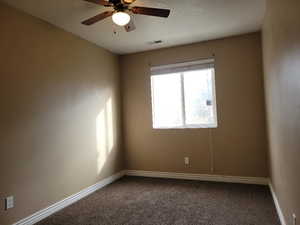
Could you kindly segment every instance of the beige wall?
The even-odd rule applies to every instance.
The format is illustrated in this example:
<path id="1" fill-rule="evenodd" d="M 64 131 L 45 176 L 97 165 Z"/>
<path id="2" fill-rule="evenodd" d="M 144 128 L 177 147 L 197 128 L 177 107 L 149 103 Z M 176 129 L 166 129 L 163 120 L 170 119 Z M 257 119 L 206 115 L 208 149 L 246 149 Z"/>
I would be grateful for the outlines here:
<path id="1" fill-rule="evenodd" d="M 122 158 L 120 150 L 119 107 L 119 66 L 118 57 L 109 52 L 76 37 L 40 20 L 19 12 L 0 4 L 0 72 L 1 76 L 0 87 L 0 192 L 1 201 L 0 225 L 8 225 L 97 182 L 103 178 L 122 170 Z M 4 198 L 10 195 L 15 195 L 15 208 L 4 212 Z"/>
<path id="2" fill-rule="evenodd" d="M 300 165 L 299 161 L 300 157 L 300 12 L 300 1 L 296 0 L 267 0 L 267 10 L 263 30 L 264 59 L 265 73 L 265 83 L 268 123 L 268 128 L 270 147 L 270 167 L 272 183 L 284 213 L 288 225 L 292 225 L 292 213 L 296 213 L 298 218 L 297 225 L 300 219 L 300 179 L 299 177 Z"/>
<path id="3" fill-rule="evenodd" d="M 259 32 L 245 35 L 207 42 L 122 56 L 121 61 L 123 104 L 124 139 L 126 151 L 127 169 L 139 170 L 197 173 L 211 173 L 210 167 L 214 164 L 214 173 L 219 174 L 245 176 L 264 177 L 268 176 L 267 161 L 267 150 L 265 121 L 262 64 L 261 43 L 261 36 Z M 211 57 L 215 53 L 216 65 L 216 89 L 219 127 L 215 129 L 152 130 L 150 78 L 149 64 L 156 65 L 167 64 Z M 191 164 L 188 168 L 183 162 L 184 156 L 189 156 Z M 209 139 L 211 144 L 212 155 L 209 146 Z M 211 131 L 211 140 L 208 136 Z"/>

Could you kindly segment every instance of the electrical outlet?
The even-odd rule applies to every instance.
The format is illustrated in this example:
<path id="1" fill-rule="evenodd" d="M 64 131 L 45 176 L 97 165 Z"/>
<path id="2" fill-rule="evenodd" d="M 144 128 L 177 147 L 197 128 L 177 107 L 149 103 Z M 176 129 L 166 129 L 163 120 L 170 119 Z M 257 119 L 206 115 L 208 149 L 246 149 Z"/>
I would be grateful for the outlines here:
<path id="1" fill-rule="evenodd" d="M 297 221 L 295 213 L 292 214 L 293 220 L 293 225 L 298 225 L 296 223 Z"/>
<path id="2" fill-rule="evenodd" d="M 14 197 L 12 196 L 8 196 L 10 197 L 5 198 L 5 209 L 7 210 L 14 207 Z"/>
<path id="3" fill-rule="evenodd" d="M 190 161 L 189 163 L 189 157 L 184 157 L 184 161 L 185 165 L 189 165 Z"/>

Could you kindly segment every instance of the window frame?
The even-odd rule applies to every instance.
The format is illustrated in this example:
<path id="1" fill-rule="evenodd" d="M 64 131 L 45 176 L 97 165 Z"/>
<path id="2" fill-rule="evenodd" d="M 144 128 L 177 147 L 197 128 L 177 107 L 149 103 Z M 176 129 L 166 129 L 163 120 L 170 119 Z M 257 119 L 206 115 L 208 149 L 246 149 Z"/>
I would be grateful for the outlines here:
<path id="1" fill-rule="evenodd" d="M 165 75 L 172 74 L 171 70 L 169 73 L 155 74 L 150 73 L 151 96 L 151 100 L 152 120 L 152 129 L 158 130 L 161 129 L 161 130 L 168 129 L 187 129 L 210 128 L 216 128 L 218 127 L 217 104 L 216 94 L 215 73 L 215 68 L 214 59 L 208 68 L 208 65 L 207 67 L 203 66 L 208 61 L 203 59 L 203 63 L 196 64 L 202 66 L 201 67 L 201 68 L 189 70 L 184 70 L 184 69 L 180 72 L 177 71 L 172 73 L 178 73 L 180 76 L 180 81 L 181 89 L 180 91 L 181 95 L 182 121 L 182 125 L 180 126 L 163 126 L 155 127 L 155 113 L 154 94 L 154 90 L 153 77 L 161 75 Z M 185 98 L 184 75 L 185 72 L 192 71 L 206 70 L 211 68 L 212 72 L 212 105 L 213 109 L 214 123 L 208 124 L 186 124 L 186 119 Z M 195 61 L 191 62 L 187 62 L 192 64 L 195 65 Z M 168 65 L 164 65 L 161 67 L 168 67 Z M 172 64 L 172 66 L 176 65 L 177 64 Z M 182 64 L 186 64 L 184 63 L 179 63 Z"/>

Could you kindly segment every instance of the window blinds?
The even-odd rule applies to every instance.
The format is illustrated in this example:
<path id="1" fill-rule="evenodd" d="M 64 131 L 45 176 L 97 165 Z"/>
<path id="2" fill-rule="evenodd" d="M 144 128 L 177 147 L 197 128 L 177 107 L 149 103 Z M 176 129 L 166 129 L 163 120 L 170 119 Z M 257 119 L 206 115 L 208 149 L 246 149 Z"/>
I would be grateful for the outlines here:
<path id="1" fill-rule="evenodd" d="M 160 75 L 174 73 L 179 73 L 189 71 L 199 70 L 203 69 L 214 68 L 214 59 L 212 58 L 208 59 L 206 59 L 194 61 L 180 63 L 164 65 L 156 66 L 152 66 L 151 69 L 151 75 Z"/>

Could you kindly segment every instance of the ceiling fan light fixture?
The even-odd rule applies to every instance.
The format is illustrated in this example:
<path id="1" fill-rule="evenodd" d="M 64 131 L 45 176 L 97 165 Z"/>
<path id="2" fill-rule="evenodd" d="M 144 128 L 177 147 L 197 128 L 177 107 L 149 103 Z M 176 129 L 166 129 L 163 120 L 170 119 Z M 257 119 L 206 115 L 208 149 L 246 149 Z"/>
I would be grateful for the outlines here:
<path id="1" fill-rule="evenodd" d="M 135 0 L 123 0 L 124 3 L 129 4 L 133 3 Z"/>
<path id="2" fill-rule="evenodd" d="M 118 11 L 120 12 L 117 12 L 112 15 L 112 19 L 114 23 L 120 26 L 124 26 L 128 24 L 130 21 L 130 15 L 124 12 Z"/>

